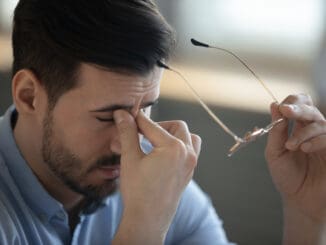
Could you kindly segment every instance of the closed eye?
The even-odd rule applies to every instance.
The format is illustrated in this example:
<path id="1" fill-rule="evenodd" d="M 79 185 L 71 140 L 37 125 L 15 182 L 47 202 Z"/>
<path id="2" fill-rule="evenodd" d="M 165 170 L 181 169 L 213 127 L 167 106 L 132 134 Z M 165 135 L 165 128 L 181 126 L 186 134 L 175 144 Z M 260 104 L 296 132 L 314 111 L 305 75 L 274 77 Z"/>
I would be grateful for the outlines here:
<path id="1" fill-rule="evenodd" d="M 101 122 L 107 122 L 105 123 L 112 122 L 114 123 L 114 119 L 113 117 L 105 118 L 100 117 L 96 117 L 97 120 Z M 158 101 L 157 101 L 151 105 L 144 107 L 139 110 L 142 110 L 145 114 L 147 110 L 154 107 L 156 104 L 157 106 Z"/>
<path id="2" fill-rule="evenodd" d="M 96 117 L 97 120 L 101 122 L 114 122 L 114 118 L 104 118 Z"/>

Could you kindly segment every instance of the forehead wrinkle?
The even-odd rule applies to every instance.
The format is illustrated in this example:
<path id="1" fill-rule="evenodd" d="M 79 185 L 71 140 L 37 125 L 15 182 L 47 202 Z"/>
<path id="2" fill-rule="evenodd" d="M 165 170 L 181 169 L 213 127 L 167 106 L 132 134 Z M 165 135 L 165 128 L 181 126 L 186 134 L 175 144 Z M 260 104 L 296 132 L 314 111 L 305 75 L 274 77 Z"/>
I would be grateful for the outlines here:
<path id="1" fill-rule="evenodd" d="M 134 83 L 138 83 L 142 84 L 142 86 L 146 87 L 154 83 L 159 82 L 160 78 L 162 74 L 163 70 L 162 68 L 155 68 L 151 71 L 144 75 L 135 74 L 116 71 L 104 68 L 97 65 L 85 63 L 82 63 L 79 70 L 82 77 L 86 76 L 85 78 L 86 82 L 90 80 L 89 75 L 92 76 L 92 75 L 97 77 L 95 79 L 107 80 L 105 81 L 110 82 L 115 82 L 134 81 Z"/>
<path id="2" fill-rule="evenodd" d="M 122 76 L 117 78 L 118 82 L 121 81 L 127 86 L 136 88 L 136 90 L 150 90 L 158 85 L 159 81 L 160 81 L 160 77 L 157 71 L 154 70 L 148 75 L 146 77 L 142 76 L 131 76 L 133 75 L 126 76 Z"/>
<path id="3" fill-rule="evenodd" d="M 161 71 L 160 69 L 155 69 L 146 76 L 129 75 L 116 73 L 99 69 L 95 67 L 86 64 L 82 64 L 80 77 L 84 86 L 81 87 L 80 95 L 83 97 L 85 102 L 88 101 L 88 108 L 94 108 L 101 104 L 103 105 L 107 103 L 128 104 L 130 105 L 135 103 L 135 98 L 142 97 L 147 101 L 157 99 L 159 91 L 159 86 Z"/>

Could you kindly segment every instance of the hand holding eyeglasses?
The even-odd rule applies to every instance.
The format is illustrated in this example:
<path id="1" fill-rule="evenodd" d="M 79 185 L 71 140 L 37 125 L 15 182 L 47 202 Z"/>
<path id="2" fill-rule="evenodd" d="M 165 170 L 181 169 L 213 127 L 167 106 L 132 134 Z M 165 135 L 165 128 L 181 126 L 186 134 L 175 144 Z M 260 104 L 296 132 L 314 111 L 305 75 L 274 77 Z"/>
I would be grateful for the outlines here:
<path id="1" fill-rule="evenodd" d="M 266 151 L 266 157 L 273 180 L 282 197 L 284 208 L 285 225 L 284 238 L 284 244 L 322 244 L 326 241 L 317 241 L 313 243 L 310 239 L 315 232 L 315 237 L 320 236 L 321 228 L 326 222 L 326 122 L 325 118 L 322 114 L 314 105 L 310 97 L 306 95 L 301 94 L 288 96 L 280 105 L 274 103 L 271 107 L 272 122 L 280 118 L 285 118 L 285 120 L 274 127 L 269 133 Z M 294 121 L 293 130 L 289 136 L 289 119 Z"/>
<path id="2" fill-rule="evenodd" d="M 158 60 L 158 66 L 175 72 L 182 78 L 198 102 L 214 121 L 228 134 L 235 140 L 235 144 L 229 149 L 229 157 L 241 148 L 254 141 L 261 136 L 268 134 L 268 142 L 265 153 L 268 164 L 271 174 L 276 186 L 282 195 L 284 211 L 284 239 L 283 244 L 288 245 L 315 245 L 326 244 L 326 121 L 323 115 L 314 105 L 310 97 L 302 94 L 289 96 L 279 105 L 276 98 L 266 85 L 250 67 L 239 57 L 232 52 L 223 48 L 206 44 L 192 39 L 191 42 L 196 46 L 213 49 L 225 52 L 236 58 L 261 84 L 269 95 L 273 98 L 274 102 L 271 107 L 272 121 L 267 127 L 259 128 L 255 127 L 252 131 L 249 131 L 242 137 L 237 136 L 218 116 L 213 113 L 200 97 L 198 93 L 194 90 L 188 80 L 179 72 L 163 63 Z M 294 126 L 291 134 L 289 136 L 289 120 L 294 121 Z"/>

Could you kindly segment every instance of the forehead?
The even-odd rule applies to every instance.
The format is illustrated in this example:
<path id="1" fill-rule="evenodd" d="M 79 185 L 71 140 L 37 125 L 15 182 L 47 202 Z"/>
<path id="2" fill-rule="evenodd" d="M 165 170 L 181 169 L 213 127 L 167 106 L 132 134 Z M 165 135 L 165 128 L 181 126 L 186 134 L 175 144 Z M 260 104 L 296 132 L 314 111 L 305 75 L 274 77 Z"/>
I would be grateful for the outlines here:
<path id="1" fill-rule="evenodd" d="M 142 76 L 140 75 L 126 74 L 115 72 L 90 64 L 81 64 L 78 77 L 79 84 L 78 89 L 83 93 L 84 91 L 84 96 L 98 100 L 102 99 L 114 98 L 115 100 L 119 99 L 124 101 L 127 99 L 133 100 L 137 97 L 144 97 L 149 96 L 154 98 L 158 96 L 159 90 L 159 86 L 162 75 L 162 68 L 157 68 L 154 69 L 146 75 Z"/>
<path id="2" fill-rule="evenodd" d="M 146 75 L 142 75 L 123 73 L 108 70 L 108 69 L 95 65 L 82 63 L 79 70 L 79 74 L 78 79 L 82 86 L 89 85 L 93 86 L 98 84 L 117 87 L 123 86 L 129 87 L 133 89 L 149 89 L 154 86 L 158 84 L 162 74 L 162 68 L 155 68 Z"/>

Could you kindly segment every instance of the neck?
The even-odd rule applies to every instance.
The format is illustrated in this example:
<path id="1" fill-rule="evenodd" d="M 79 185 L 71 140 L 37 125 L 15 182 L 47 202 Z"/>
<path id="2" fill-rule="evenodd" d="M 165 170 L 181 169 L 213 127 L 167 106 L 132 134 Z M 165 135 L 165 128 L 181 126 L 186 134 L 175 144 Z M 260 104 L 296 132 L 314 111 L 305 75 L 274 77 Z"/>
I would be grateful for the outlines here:
<path id="1" fill-rule="evenodd" d="M 40 131 L 26 125 L 32 125 L 27 122 L 23 122 L 19 117 L 14 129 L 14 136 L 17 146 L 25 160 L 32 170 L 43 186 L 52 197 L 59 201 L 63 205 L 67 212 L 74 210 L 82 201 L 84 199 L 82 195 L 77 193 L 73 191 L 68 187 L 56 176 L 53 173 L 48 166 L 43 160 L 42 154 L 40 149 L 42 149 L 42 135 Z M 38 141 L 34 139 L 40 139 Z"/>

